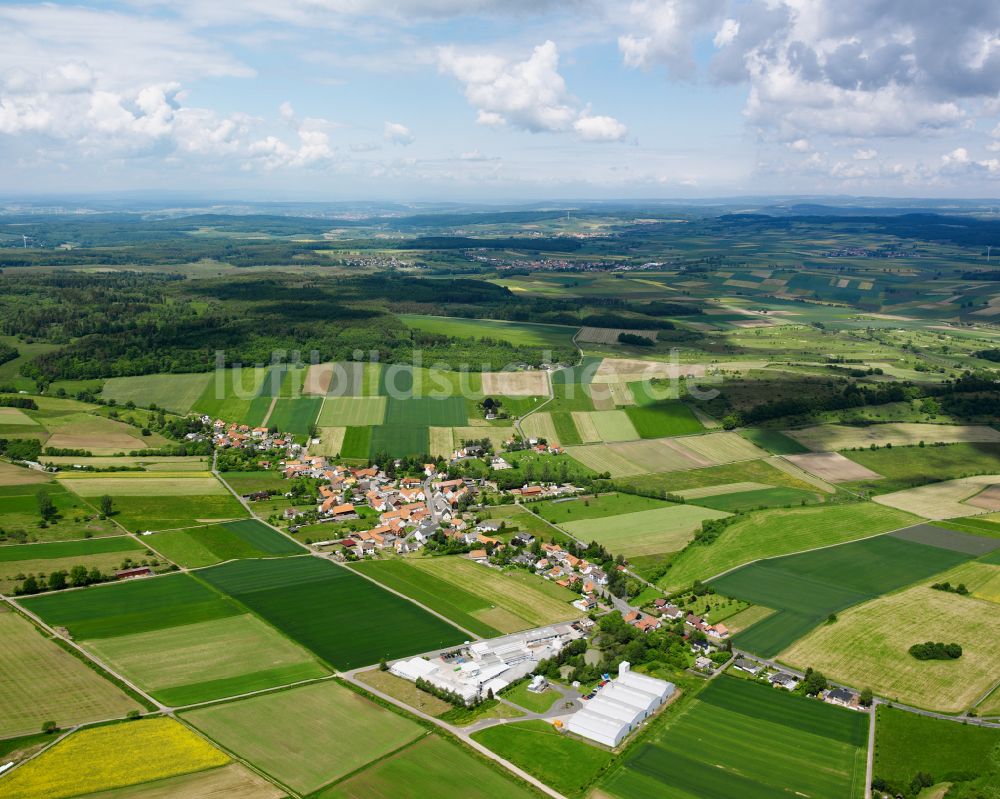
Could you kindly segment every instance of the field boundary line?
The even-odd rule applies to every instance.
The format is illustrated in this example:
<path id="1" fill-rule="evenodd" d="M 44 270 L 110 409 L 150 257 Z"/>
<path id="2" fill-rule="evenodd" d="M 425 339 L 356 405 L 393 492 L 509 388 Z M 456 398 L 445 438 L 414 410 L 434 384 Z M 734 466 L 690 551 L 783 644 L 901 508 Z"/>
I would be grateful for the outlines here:
<path id="1" fill-rule="evenodd" d="M 283 783 L 275 777 L 239 755 L 181 717 L 173 716 L 174 720 L 181 724 L 202 739 L 220 751 L 228 755 L 233 761 L 241 764 L 291 796 L 300 799 L 305 795 L 300 792 L 296 791 Z"/>
<path id="2" fill-rule="evenodd" d="M 261 427 L 266 427 L 269 420 L 273 412 L 277 402 L 279 398 L 278 396 L 274 396 L 260 424 Z M 325 396 L 324 401 L 325 403 Z"/>
<path id="3" fill-rule="evenodd" d="M 108 674 L 114 677 L 156 708 L 159 712 L 168 713 L 169 708 L 151 696 L 128 679 L 109 667 L 99 658 L 89 652 L 74 641 L 60 634 L 35 614 L 23 607 L 10 597 L 0 594 L 0 601 L 6 602 L 18 612 L 30 619 L 38 626 L 56 638 L 64 642 Z"/>
<path id="4" fill-rule="evenodd" d="M 326 790 L 366 771 L 370 768 L 401 753 L 436 733 L 423 727 L 423 734 L 417 736 L 413 739 L 403 744 L 391 751 L 379 756 L 365 764 L 345 774 L 340 776 L 318 788 L 314 793 L 318 793 Z"/>

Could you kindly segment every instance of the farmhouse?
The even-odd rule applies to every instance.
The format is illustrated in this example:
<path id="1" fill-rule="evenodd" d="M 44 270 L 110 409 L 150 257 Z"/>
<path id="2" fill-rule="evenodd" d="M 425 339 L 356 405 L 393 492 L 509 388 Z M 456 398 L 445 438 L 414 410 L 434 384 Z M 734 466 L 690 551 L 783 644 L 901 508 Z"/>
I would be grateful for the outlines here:
<path id="1" fill-rule="evenodd" d="M 624 739 L 673 695 L 676 689 L 672 683 L 631 672 L 629 662 L 620 663 L 618 676 L 602 688 L 586 707 L 571 716 L 564 727 L 567 731 L 612 748 L 617 747 Z"/>

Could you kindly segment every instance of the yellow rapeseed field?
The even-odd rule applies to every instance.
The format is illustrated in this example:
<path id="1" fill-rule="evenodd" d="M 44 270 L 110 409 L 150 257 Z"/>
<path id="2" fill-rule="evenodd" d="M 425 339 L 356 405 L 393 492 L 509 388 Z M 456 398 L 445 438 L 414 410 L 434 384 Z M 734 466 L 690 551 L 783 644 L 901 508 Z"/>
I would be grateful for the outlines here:
<path id="1" fill-rule="evenodd" d="M 155 718 L 83 730 L 71 735 L 38 757 L 0 779 L 0 794 L 7 799 L 57 799 L 137 784 L 223 765 L 230 761 L 228 756 L 173 719 Z"/>

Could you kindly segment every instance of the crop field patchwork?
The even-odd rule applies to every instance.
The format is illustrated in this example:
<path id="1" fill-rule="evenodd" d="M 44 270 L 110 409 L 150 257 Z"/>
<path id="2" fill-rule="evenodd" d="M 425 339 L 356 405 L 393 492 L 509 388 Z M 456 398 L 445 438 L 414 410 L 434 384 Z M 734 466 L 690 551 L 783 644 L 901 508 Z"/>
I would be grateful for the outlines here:
<path id="1" fill-rule="evenodd" d="M 87 413 L 74 413 L 65 415 L 44 417 L 41 422 L 51 434 L 44 445 L 58 449 L 80 449 L 89 451 L 96 455 L 110 455 L 166 445 L 168 442 L 161 435 L 142 436 L 139 429 L 118 421 Z"/>
<path id="2" fill-rule="evenodd" d="M 531 509 L 536 513 L 552 523 L 559 524 L 585 519 L 593 519 L 634 513 L 640 511 L 677 507 L 670 503 L 658 499 L 636 495 L 615 492 L 602 494 L 595 496 L 584 496 L 531 503 Z"/>
<path id="3" fill-rule="evenodd" d="M 559 439 L 553 422 L 552 415 L 547 412 L 536 412 L 524 418 L 521 422 L 521 427 L 526 437 L 531 438 L 544 439 L 548 442 L 558 444 L 562 443 Z"/>
<path id="4" fill-rule="evenodd" d="M 621 410 L 603 410 L 592 412 L 591 418 L 599 436 L 599 439 L 609 443 L 614 442 L 634 440 L 640 438 L 633 425 L 630 416 Z"/>
<path id="5" fill-rule="evenodd" d="M 183 718 L 215 741 L 300 793 L 311 793 L 426 734 L 423 727 L 366 699 L 332 680 L 186 712 Z"/>
<path id="6" fill-rule="evenodd" d="M 180 723 L 170 718 L 152 718 L 77 731 L 3 779 L 4 796 L 8 799 L 60 799 L 137 784 L 221 766 L 230 762 L 230 758 Z"/>
<path id="7" fill-rule="evenodd" d="M 578 441 L 573 441 L 572 429 L 569 435 L 560 435 L 559 441 L 564 444 L 582 443 L 587 444 L 600 442 L 602 438 L 596 423 L 596 412 L 582 411 L 570 412 L 569 419 L 576 432 Z M 553 414 L 553 418 L 556 423 L 557 431 L 560 426 L 560 421 L 566 417 L 566 413 Z"/>
<path id="8" fill-rule="evenodd" d="M 936 574 L 968 559 L 967 555 L 890 536 L 878 536 L 823 549 L 756 562 L 713 580 L 711 584 L 718 592 L 778 610 L 774 615 L 738 635 L 735 641 L 742 647 L 762 656 L 771 657 L 785 649 L 813 628 L 829 615 Z"/>
<path id="9" fill-rule="evenodd" d="M 266 368 L 249 367 L 247 368 L 216 370 L 210 377 L 200 396 L 193 404 L 191 409 L 229 422 L 242 422 L 249 413 L 252 401 L 261 393 L 268 372 Z"/>
<path id="10" fill-rule="evenodd" d="M 165 576 L 94 586 L 82 590 L 53 593 L 20 600 L 23 605 L 52 627 L 66 627 L 75 640 L 85 640 L 113 637 L 163 629 L 238 615 L 243 612 L 231 601 L 187 574 L 174 574 Z"/>
<path id="11" fill-rule="evenodd" d="M 141 784 L 88 795 L 86 799 L 173 799 L 177 797 L 189 797 L 193 799 L 281 799 L 288 794 L 242 764 L 233 762 L 227 765 L 203 771 L 160 779 Z"/>
<path id="12" fill-rule="evenodd" d="M 961 442 L 1000 442 L 1000 431 L 985 426 L 924 424 L 918 423 L 890 423 L 857 427 L 832 424 L 785 432 L 813 451 L 829 451 L 868 447 L 873 443 L 880 447 L 890 443 L 894 446 L 918 445 L 922 440 L 927 444 Z"/>
<path id="13" fill-rule="evenodd" d="M 493 621 L 498 621 L 496 613 L 490 613 L 497 608 L 482 597 L 454 583 L 450 583 L 416 567 L 413 560 L 367 560 L 352 564 L 352 568 L 384 585 L 409 597 L 446 617 L 461 627 L 483 637 L 491 637 L 521 629 L 524 625 L 511 618 L 512 624 L 504 625 L 512 629 L 500 629 L 482 621 L 481 616 L 492 617 Z"/>
<path id="14" fill-rule="evenodd" d="M 228 494 L 227 489 L 212 476 L 196 476 L 186 473 L 180 473 L 176 476 L 169 473 L 160 473 L 153 475 L 141 472 L 107 473 L 97 476 L 90 476 L 86 473 L 68 473 L 61 479 L 61 483 L 80 496 L 89 498 L 102 496 L 106 494 L 115 497 L 148 496 L 199 496 Z"/>
<path id="15" fill-rule="evenodd" d="M 318 455 L 322 455 L 331 458 L 337 457 L 341 452 L 346 431 L 346 427 L 338 426 L 332 427 L 320 427 L 318 431 L 320 444 L 310 444 L 310 452 Z"/>
<path id="16" fill-rule="evenodd" d="M 991 532 L 1000 532 L 1000 531 L 982 531 L 977 534 L 964 530 L 949 529 L 936 524 L 918 524 L 890 534 L 896 537 L 962 553 L 975 557 L 986 555 L 1000 549 L 1000 537 L 989 537 Z"/>
<path id="17" fill-rule="evenodd" d="M 569 603 L 576 597 L 573 593 L 541 578 L 518 570 L 503 572 L 487 568 L 459 556 L 429 558 L 408 558 L 407 564 L 441 582 L 478 597 L 489 607 L 472 612 L 483 623 L 505 632 L 536 627 L 577 618 L 581 614 Z"/>
<path id="18" fill-rule="evenodd" d="M 878 694 L 899 702 L 945 712 L 959 712 L 969 707 L 996 682 L 996 641 L 1000 640 L 1000 613 L 994 603 L 919 585 L 891 595 L 881 597 L 841 613 L 835 623 L 821 626 L 780 654 L 781 660 L 795 666 L 812 666 L 833 679 L 850 685 L 869 686 Z M 908 654 L 909 646 L 929 640 L 959 642 L 964 652 L 957 661 L 919 660 Z"/>
<path id="19" fill-rule="evenodd" d="M 39 423 L 26 414 L 22 409 L 11 407 L 0 407 L 0 426 L 37 426 Z"/>
<path id="20" fill-rule="evenodd" d="M 913 487 L 927 482 L 955 478 L 978 473 L 1000 473 L 1000 444 L 988 443 L 958 443 L 949 445 L 896 447 L 845 452 L 850 459 L 883 476 L 880 482 L 864 486 L 882 493 Z"/>
<path id="21" fill-rule="evenodd" d="M 867 719 L 861 714 L 812 701 L 751 682 L 725 677 L 715 680 L 699 693 L 693 705 L 634 747 L 600 785 L 605 793 L 625 799 L 642 796 L 668 796 L 672 799 L 766 799 L 785 794 L 824 799 L 859 799 L 864 790 Z"/>
<path id="22" fill-rule="evenodd" d="M 517 345 L 540 346 L 571 346 L 573 335 L 578 331 L 575 327 L 560 325 L 480 319 L 469 319 L 437 316 L 408 314 L 398 315 L 408 327 L 441 335 L 448 335 L 463 338 L 487 338 L 505 341 Z"/>
<path id="23" fill-rule="evenodd" d="M 767 484 L 750 481 L 745 481 L 678 490 L 673 493 L 689 501 L 694 500 L 737 493 L 751 492 L 773 488 L 774 486 Z"/>
<path id="24" fill-rule="evenodd" d="M 640 360 L 624 358 L 604 358 L 593 373 L 593 382 L 635 382 L 659 378 L 674 379 L 690 375 L 701 376 L 706 372 L 703 365 L 673 363 L 666 361 Z"/>
<path id="25" fill-rule="evenodd" d="M 784 456 L 787 461 L 804 470 L 830 483 L 837 483 L 867 480 L 877 480 L 882 476 L 836 452 L 814 452 L 816 453 L 792 454 Z"/>
<path id="26" fill-rule="evenodd" d="M 102 399 L 114 399 L 118 405 L 123 405 L 130 401 L 141 407 L 149 407 L 153 405 L 180 414 L 187 414 L 202 395 L 212 377 L 212 373 L 196 373 L 194 374 L 158 374 L 127 377 L 113 377 L 104 382 L 100 395 Z"/>
<path id="27" fill-rule="evenodd" d="M 387 401 L 385 397 L 326 397 L 316 423 L 321 427 L 336 426 L 349 427 L 353 426 L 380 425 L 385 421 L 385 411 Z"/>
<path id="28" fill-rule="evenodd" d="M 466 636 L 455 628 L 411 603 L 379 587 L 349 570 L 314 557 L 234 562 L 200 571 L 198 575 L 220 590 L 231 595 L 282 632 L 338 668 L 347 669 L 378 662 L 382 657 L 394 658 L 460 643 Z"/>
<path id="29" fill-rule="evenodd" d="M 567 454 L 598 473 L 606 471 L 614 478 L 649 473 L 677 471 L 712 465 L 707 459 L 682 446 L 680 441 L 665 439 L 589 445 L 567 448 Z"/>
<path id="30" fill-rule="evenodd" d="M 321 665 L 305 650 L 287 639 L 250 613 L 191 624 L 90 641 L 85 645 L 114 669 L 163 702 L 174 707 L 226 697 L 328 675 L 329 671 Z"/>
<path id="31" fill-rule="evenodd" d="M 6 546 L 0 547 L 0 591 L 11 594 L 13 587 L 21 582 L 17 577 L 23 574 L 49 574 L 61 570 L 69 572 L 74 566 L 81 565 L 89 568 L 97 568 L 106 573 L 116 570 L 127 556 L 140 561 L 145 554 L 146 549 L 129 536 L 108 537 L 70 541 Z"/>
<path id="32" fill-rule="evenodd" d="M 976 496 L 985 488 L 1000 483 L 1000 474 L 974 477 L 960 478 L 921 486 L 875 497 L 874 501 L 887 506 L 903 509 L 928 519 L 937 520 L 981 514 L 984 510 L 964 501 Z"/>
<path id="33" fill-rule="evenodd" d="M 705 519 L 722 518 L 730 514 L 724 512 L 692 505 L 677 505 L 669 507 L 598 519 L 586 519 L 562 524 L 573 536 L 585 541 L 596 540 L 611 551 L 631 557 L 673 552 L 683 549 Z"/>
<path id="34" fill-rule="evenodd" d="M 712 465 L 716 465 L 744 460 L 751 460 L 766 457 L 768 454 L 737 434 L 729 432 L 719 432 L 695 436 L 688 436 L 678 440 L 677 444 L 710 461 Z"/>
<path id="35" fill-rule="evenodd" d="M 148 537 L 149 545 L 182 567 L 196 568 L 215 564 L 225 560 L 241 558 L 261 558 L 302 554 L 306 551 L 299 545 L 256 519 L 246 519 L 220 524 L 187 528 L 156 533 Z"/>
<path id="36" fill-rule="evenodd" d="M 429 796 L 460 796 L 466 799 L 531 799 L 535 793 L 508 778 L 497 769 L 491 767 L 454 744 L 436 735 L 425 737 L 340 782 L 320 794 L 319 799 L 369 799 L 373 797 L 392 797 L 396 799 L 424 799 Z"/>
<path id="37" fill-rule="evenodd" d="M 4 607 L 0 612 L 0 686 L 4 699 L 3 712 L 0 716 L 0 736 L 6 737 L 37 732 L 44 721 L 53 720 L 63 726 L 120 716 L 137 707 L 137 703 L 75 656 L 65 651 L 20 614 Z"/>
<path id="38" fill-rule="evenodd" d="M 749 428 L 741 431 L 740 434 L 759 447 L 775 455 L 788 455 L 805 453 L 809 451 L 803 444 L 787 435 L 776 430 L 757 428 Z"/>
<path id="39" fill-rule="evenodd" d="M 49 476 L 37 471 L 4 462 L 0 462 L 0 487 L 7 486 L 18 486 L 49 482 Z"/>
<path id="40" fill-rule="evenodd" d="M 773 557 L 814 548 L 838 544 L 906 527 L 918 521 L 917 517 L 870 503 L 858 504 L 775 509 L 758 512 L 736 521 L 727 527 L 713 544 L 689 548 L 673 562 L 661 585 L 669 590 L 678 590 L 690 585 L 696 580 L 705 580 L 756 559 Z"/>

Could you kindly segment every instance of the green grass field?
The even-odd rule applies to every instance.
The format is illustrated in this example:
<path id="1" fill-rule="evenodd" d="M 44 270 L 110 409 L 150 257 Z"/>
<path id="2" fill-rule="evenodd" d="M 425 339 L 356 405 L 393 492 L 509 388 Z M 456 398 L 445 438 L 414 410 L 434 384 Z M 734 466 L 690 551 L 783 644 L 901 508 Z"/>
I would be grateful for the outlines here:
<path id="1" fill-rule="evenodd" d="M 341 426 L 348 427 L 355 426 L 380 425 L 385 421 L 386 397 L 326 397 L 317 421 L 318 426 Z"/>
<path id="2" fill-rule="evenodd" d="M 673 492 L 696 488 L 744 482 L 753 482 L 780 487 L 786 487 L 812 491 L 815 487 L 803 480 L 796 479 L 786 472 L 774 466 L 767 460 L 752 460 L 697 469 L 626 477 L 619 480 L 621 484 L 630 486 L 642 491 Z"/>
<path id="3" fill-rule="evenodd" d="M 459 643 L 466 638 L 465 634 L 412 604 L 348 570 L 318 559 L 306 557 L 268 560 L 238 561 L 200 571 L 198 575 L 220 590 L 233 596 L 276 628 L 338 668 L 347 669 L 378 662 L 382 657 L 393 658 Z"/>
<path id="4" fill-rule="evenodd" d="M 212 373 L 200 396 L 193 404 L 191 409 L 228 422 L 243 422 L 250 412 L 252 402 L 262 390 L 268 370 L 264 368 L 250 368 L 219 370 Z"/>
<path id="5" fill-rule="evenodd" d="M 816 493 L 793 488 L 781 487 L 736 492 L 689 500 L 693 504 L 722 511 L 733 512 L 764 508 L 788 506 L 807 504 L 817 502 L 820 496 Z"/>
<path id="6" fill-rule="evenodd" d="M 561 693 L 555 690 L 549 689 L 541 693 L 534 692 L 527 690 L 531 681 L 523 681 L 512 688 L 503 692 L 503 698 L 527 710 L 538 713 L 545 713 L 562 697 Z"/>
<path id="7" fill-rule="evenodd" d="M 566 411 L 563 411 L 550 414 L 556 435 L 556 439 L 563 446 L 579 444 L 583 443 L 581 436 L 574 422 L 572 414 Z"/>
<path id="8" fill-rule="evenodd" d="M 478 618 L 476 612 L 489 611 L 494 607 L 481 597 L 456 585 L 444 581 L 431 574 L 416 568 L 408 561 L 400 559 L 388 560 L 368 560 L 352 564 L 351 568 L 413 599 L 443 615 L 461 627 L 483 637 L 493 637 L 502 634 L 500 630 L 491 626 Z"/>
<path id="9" fill-rule="evenodd" d="M 131 531 L 168 530 L 227 520 L 246 518 L 248 514 L 243 505 L 227 492 L 223 494 L 168 496 L 117 496 L 112 494 L 115 512 L 114 520 Z"/>
<path id="10" fill-rule="evenodd" d="M 944 445 L 919 447 L 915 446 L 886 448 L 871 450 L 848 451 L 843 454 L 851 460 L 881 475 L 882 479 L 852 483 L 849 487 L 866 489 L 879 493 L 884 493 L 901 490 L 931 482 L 981 474 L 1000 474 L 1000 444 L 988 443 L 956 443 Z"/>
<path id="11" fill-rule="evenodd" d="M 445 583 L 476 595 L 491 607 L 474 613 L 481 621 L 503 632 L 511 632 L 577 618 L 580 614 L 570 603 L 577 596 L 568 590 L 522 570 L 499 571 L 487 568 L 459 556 L 426 558 L 408 558 L 407 564 Z"/>
<path id="12" fill-rule="evenodd" d="M 231 488 L 242 496 L 255 492 L 268 490 L 283 493 L 286 489 L 287 484 L 280 470 L 269 470 L 267 471 L 257 471 L 241 472 L 237 471 L 221 473 L 222 478 Z"/>
<path id="13" fill-rule="evenodd" d="M 625 799 L 643 796 L 668 796 L 672 799 L 769 799 L 786 794 L 823 799 L 859 799 L 864 792 L 867 721 L 864 715 L 772 689 L 768 686 L 723 676 L 709 684 L 683 713 L 678 714 L 627 753 L 624 759 L 601 783 L 602 792 Z"/>
<path id="14" fill-rule="evenodd" d="M 85 645 L 112 668 L 164 703 L 175 707 L 212 700 L 328 675 L 329 671 L 317 662 L 306 650 L 290 641 L 251 614 L 242 614 L 191 624 L 89 641 Z"/>
<path id="15" fill-rule="evenodd" d="M 658 438 L 699 433 L 704 431 L 704 426 L 687 406 L 678 400 L 665 400 L 657 402 L 626 407 L 625 411 L 641 438 Z"/>
<path id="16" fill-rule="evenodd" d="M 389 396 L 386 407 L 385 426 L 465 426 L 468 421 L 468 412 L 464 398 L 458 397 L 434 398 L 419 398 L 399 399 Z"/>
<path id="17" fill-rule="evenodd" d="M 776 655 L 808 632 L 830 614 L 908 585 L 968 560 L 968 555 L 908 541 L 892 536 L 878 536 L 831 547 L 757 562 L 731 572 L 710 583 L 718 592 L 780 611 L 738 635 L 735 640 L 740 646 L 764 657 Z"/>
<path id="18" fill-rule="evenodd" d="M 19 583 L 18 574 L 49 574 L 61 570 L 69 572 L 73 567 L 80 565 L 90 568 L 97 568 L 105 573 L 112 572 L 120 567 L 125 558 L 140 560 L 146 557 L 147 549 L 127 535 L 74 541 L 16 545 L 0 547 L 0 590 L 9 593 Z"/>
<path id="19" fill-rule="evenodd" d="M 312 793 L 417 739 L 426 733 L 420 725 L 369 701 L 353 691 L 332 681 L 318 683 L 187 712 L 182 717 L 215 741 L 300 793 Z"/>
<path id="20" fill-rule="evenodd" d="M 660 584 L 669 590 L 677 590 L 754 560 L 844 542 L 909 526 L 920 520 L 908 514 L 871 503 L 768 510 L 755 512 L 734 522 L 710 545 L 688 547 L 673 563 Z"/>
<path id="21" fill-rule="evenodd" d="M 429 454 L 430 450 L 430 438 L 429 427 L 415 424 L 388 424 L 371 428 L 369 450 L 366 457 L 374 457 L 382 453 L 387 453 L 392 457 L 418 456 Z M 347 454 L 347 443 L 346 438 L 343 447 L 345 457 Z M 348 428 L 349 432 L 359 428 Z"/>
<path id="22" fill-rule="evenodd" d="M 581 796 L 611 761 L 611 753 L 556 731 L 549 723 L 538 719 L 495 726 L 473 733 L 473 739 L 570 798 Z"/>
<path id="23" fill-rule="evenodd" d="M 739 432 L 742 436 L 756 445 L 775 455 L 800 454 L 809 452 L 808 448 L 789 436 L 779 431 L 760 428 L 748 428 Z"/>
<path id="24" fill-rule="evenodd" d="M 616 492 L 597 496 L 575 498 L 563 500 L 537 502 L 530 504 L 531 510 L 551 522 L 558 524 L 585 519 L 593 519 L 668 507 L 672 507 L 671 503 L 643 496 Z"/>
<path id="25" fill-rule="evenodd" d="M 81 590 L 54 593 L 20 600 L 24 606 L 51 626 L 66 627 L 75 639 L 98 639 L 157 630 L 237 615 L 243 612 L 233 603 L 186 573 L 89 587 Z"/>
<path id="26" fill-rule="evenodd" d="M 153 534 L 148 539 L 152 547 L 179 565 L 186 568 L 196 568 L 215 564 L 225 560 L 244 558 L 260 558 L 303 554 L 305 549 L 256 519 L 246 519 L 227 523 L 167 531 Z"/>
<path id="27" fill-rule="evenodd" d="M 275 403 L 267 422 L 268 427 L 276 427 L 279 431 L 290 433 L 297 437 L 308 435 L 311 426 L 315 423 L 324 399 L 320 397 L 299 397 L 295 398 L 279 398 Z"/>
<path id="28" fill-rule="evenodd" d="M 193 374 L 160 374 L 112 378 L 105 381 L 101 390 L 101 399 L 114 399 L 119 406 L 131 401 L 141 407 L 149 407 L 153 405 L 180 414 L 187 414 L 202 395 L 213 376 L 210 372 Z"/>
<path id="29" fill-rule="evenodd" d="M 1000 730 L 958 723 L 921 716 L 882 705 L 877 709 L 874 776 L 898 787 L 908 786 L 918 771 L 930 774 L 934 782 L 951 782 L 1000 771 L 995 752 L 1000 742 Z"/>
<path id="30" fill-rule="evenodd" d="M 0 486 L 0 516 L 5 536 L 12 540 L 22 540 L 19 534 L 23 533 L 25 541 L 55 541 L 82 538 L 86 536 L 120 535 L 120 529 L 109 520 L 100 520 L 98 511 L 86 500 L 64 489 L 62 485 L 55 483 L 24 483 L 24 484 Z M 37 496 L 40 491 L 46 491 L 58 511 L 55 519 L 42 528 Z"/>
<path id="31" fill-rule="evenodd" d="M 4 698 L 0 715 L 0 736 L 7 737 L 37 732 L 44 721 L 53 720 L 63 726 L 120 716 L 137 707 L 137 703 L 75 656 L 66 652 L 21 615 L 5 607 L 0 610 L 0 677 Z"/>
<path id="32" fill-rule="evenodd" d="M 319 794 L 318 799 L 370 799 L 374 797 L 392 797 L 396 799 L 424 799 L 431 796 L 460 796 L 464 799 L 528 799 L 537 795 L 532 790 L 518 783 L 467 750 L 434 735 L 426 737 L 348 777 Z"/>
<path id="33" fill-rule="evenodd" d="M 515 345 L 546 346 L 572 346 L 572 338 L 578 328 L 569 326 L 477 319 L 468 319 L 408 314 L 399 314 L 405 325 L 412 329 L 461 338 L 487 338 L 506 341 Z"/>
<path id="34" fill-rule="evenodd" d="M 352 459 L 368 459 L 370 450 L 372 435 L 372 428 L 365 426 L 356 426 L 354 427 L 347 427 L 341 445 L 340 450 L 342 457 Z"/>
<path id="35" fill-rule="evenodd" d="M 645 556 L 678 551 L 684 548 L 704 520 L 722 518 L 728 515 L 724 512 L 686 504 L 671 506 L 597 519 L 584 519 L 563 524 L 564 528 L 580 540 L 587 541 L 596 540 L 612 552 L 621 553 L 628 557 Z"/>
<path id="36" fill-rule="evenodd" d="M 802 667 L 812 666 L 833 679 L 849 685 L 869 686 L 879 695 L 911 705 L 951 713 L 967 710 L 997 682 L 995 642 L 1000 639 L 1000 613 L 996 604 L 985 600 L 932 589 L 923 584 L 886 596 L 880 597 L 840 613 L 836 622 L 820 626 L 780 655 L 781 661 Z M 929 641 L 958 641 L 963 647 L 962 657 L 956 661 L 920 661 L 907 654 L 911 644 Z"/>

